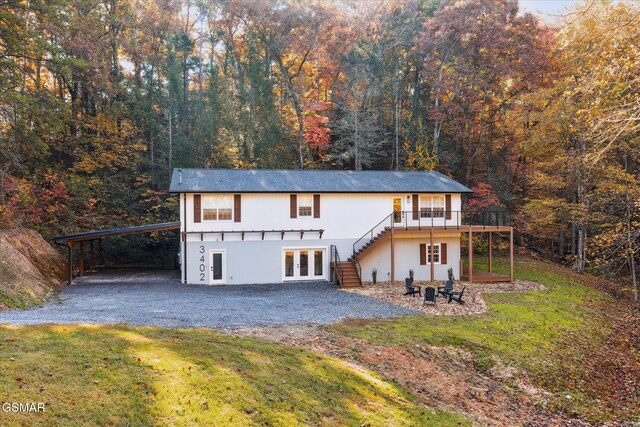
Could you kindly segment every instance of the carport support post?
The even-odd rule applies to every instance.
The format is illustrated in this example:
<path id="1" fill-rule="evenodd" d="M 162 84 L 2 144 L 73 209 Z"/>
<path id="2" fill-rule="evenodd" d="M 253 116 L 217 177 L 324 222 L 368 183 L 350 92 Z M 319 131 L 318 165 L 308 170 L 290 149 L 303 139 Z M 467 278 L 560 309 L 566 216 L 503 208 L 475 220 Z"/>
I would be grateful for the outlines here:
<path id="1" fill-rule="evenodd" d="M 90 271 L 91 270 L 95 264 L 95 255 L 94 240 L 91 240 L 90 243 L 90 251 L 88 267 Z"/>
<path id="2" fill-rule="evenodd" d="M 73 254 L 73 244 L 68 242 L 67 241 L 68 259 L 68 283 L 66 284 L 70 285 L 72 281 L 72 274 L 73 268 L 72 264 Z"/>
<path id="3" fill-rule="evenodd" d="M 82 241 L 81 243 L 80 241 L 79 261 L 79 276 L 83 276 L 84 268 L 84 241 Z"/>

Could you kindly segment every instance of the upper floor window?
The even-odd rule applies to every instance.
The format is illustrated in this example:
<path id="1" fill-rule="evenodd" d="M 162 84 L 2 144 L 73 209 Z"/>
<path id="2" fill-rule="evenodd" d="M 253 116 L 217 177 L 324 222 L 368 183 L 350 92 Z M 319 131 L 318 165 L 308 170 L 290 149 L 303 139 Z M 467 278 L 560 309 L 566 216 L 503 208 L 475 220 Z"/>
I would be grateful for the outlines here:
<path id="1" fill-rule="evenodd" d="M 202 200 L 202 204 L 203 220 L 207 221 L 220 220 L 232 220 L 233 200 L 233 196 L 229 195 L 203 195 Z"/>
<path id="2" fill-rule="evenodd" d="M 297 199 L 298 207 L 298 216 L 303 217 L 308 216 L 308 217 L 312 216 L 313 199 L 312 195 L 298 195 Z"/>
<path id="3" fill-rule="evenodd" d="M 445 195 L 420 195 L 420 218 L 443 218 L 445 209 Z"/>

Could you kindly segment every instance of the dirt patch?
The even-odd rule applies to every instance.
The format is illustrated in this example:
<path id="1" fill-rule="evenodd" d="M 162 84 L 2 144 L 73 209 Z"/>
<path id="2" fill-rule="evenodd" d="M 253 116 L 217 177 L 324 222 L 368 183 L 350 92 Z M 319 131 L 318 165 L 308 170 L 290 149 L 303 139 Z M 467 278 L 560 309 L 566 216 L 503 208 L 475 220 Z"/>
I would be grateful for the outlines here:
<path id="1" fill-rule="evenodd" d="M 428 315 L 439 316 L 480 314 L 487 311 L 487 306 L 482 297 L 483 293 L 517 292 L 545 290 L 544 286 L 536 282 L 517 280 L 513 283 L 492 283 L 488 284 L 480 283 L 458 282 L 454 285 L 454 290 L 459 291 L 464 287 L 465 291 L 463 297 L 464 305 L 454 302 L 449 303 L 447 298 L 441 296 L 437 299 L 436 304 L 423 304 L 423 298 L 418 296 L 405 296 L 405 285 L 398 281 L 392 286 L 390 282 L 364 283 L 362 288 L 343 289 L 347 292 L 357 293 L 381 300 L 400 307 L 420 311 Z M 427 282 L 416 282 L 416 286 L 421 286 L 423 291 L 428 286 L 444 286 L 444 282 L 438 282 L 434 284 Z"/>
<path id="2" fill-rule="evenodd" d="M 332 334 L 320 326 L 304 325 L 273 327 L 246 327 L 229 330 L 231 334 L 267 339 L 282 344 L 295 346 L 352 362 L 377 372 L 387 379 L 403 386 L 413 393 L 425 407 L 435 407 L 445 411 L 461 413 L 470 418 L 475 425 L 522 425 L 533 426 L 588 425 L 575 420 L 567 420 L 540 410 L 536 403 L 543 392 L 529 385 L 526 379 L 514 368 L 495 359 L 493 369 L 483 374 L 474 369 L 474 355 L 462 349 L 450 347 L 415 346 L 411 348 L 402 348 L 394 346 L 371 345 L 365 340 Z"/>
<path id="3" fill-rule="evenodd" d="M 0 277 L 0 309 L 13 308 L 22 308 L 43 302 L 50 296 L 53 291 L 61 289 L 61 282 L 64 275 L 64 262 L 62 256 L 57 252 L 34 230 L 20 229 L 0 230 Z"/>

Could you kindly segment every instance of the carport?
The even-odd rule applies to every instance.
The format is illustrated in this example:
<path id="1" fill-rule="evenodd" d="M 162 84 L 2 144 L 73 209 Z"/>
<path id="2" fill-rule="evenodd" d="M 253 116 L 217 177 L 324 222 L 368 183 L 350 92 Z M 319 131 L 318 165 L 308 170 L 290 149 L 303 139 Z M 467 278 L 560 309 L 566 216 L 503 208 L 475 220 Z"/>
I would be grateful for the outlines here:
<path id="1" fill-rule="evenodd" d="M 88 259 L 89 267 L 103 262 L 102 239 L 106 238 L 137 234 L 147 233 L 171 230 L 180 228 L 180 222 L 166 222 L 153 224 L 120 228 L 93 231 L 54 237 L 52 240 L 55 244 L 66 247 L 68 254 L 68 284 L 70 284 L 73 278 L 73 250 L 75 246 L 79 246 L 79 276 L 84 275 L 84 263 L 85 245 L 89 245 L 89 257 Z M 96 240 L 98 242 L 97 247 L 97 254 L 95 244 Z"/>

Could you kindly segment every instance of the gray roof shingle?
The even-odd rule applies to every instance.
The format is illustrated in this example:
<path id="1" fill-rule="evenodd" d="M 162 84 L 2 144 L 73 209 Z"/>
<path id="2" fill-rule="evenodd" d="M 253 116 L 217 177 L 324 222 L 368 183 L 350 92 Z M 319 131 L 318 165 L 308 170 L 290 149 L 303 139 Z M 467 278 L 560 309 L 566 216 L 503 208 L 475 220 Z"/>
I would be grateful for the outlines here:
<path id="1" fill-rule="evenodd" d="M 175 168 L 173 172 L 170 188 L 171 193 L 189 192 L 234 193 L 391 193 L 471 193 L 470 189 L 439 172 L 357 171 L 335 170 L 259 170 L 237 169 L 199 169 Z"/>

